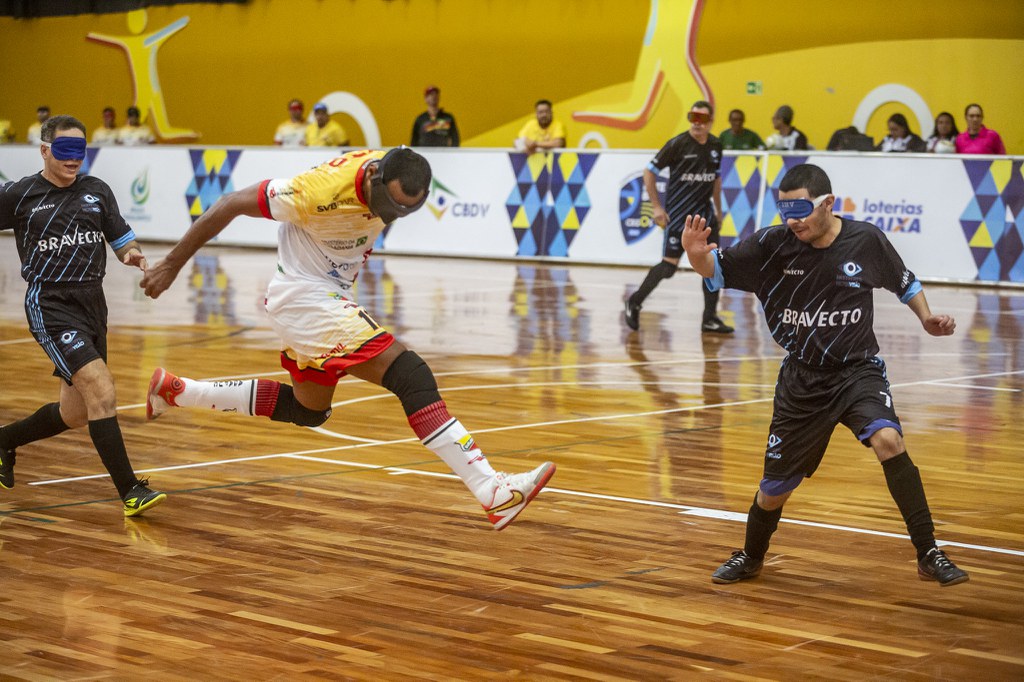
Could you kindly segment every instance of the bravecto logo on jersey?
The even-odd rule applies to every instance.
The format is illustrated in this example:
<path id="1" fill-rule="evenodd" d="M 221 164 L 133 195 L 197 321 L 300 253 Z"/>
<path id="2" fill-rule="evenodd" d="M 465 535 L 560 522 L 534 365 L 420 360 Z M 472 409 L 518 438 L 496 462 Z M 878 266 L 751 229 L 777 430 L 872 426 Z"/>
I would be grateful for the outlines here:
<path id="1" fill-rule="evenodd" d="M 439 222 L 446 213 L 455 218 L 486 218 L 487 214 L 490 209 L 490 204 L 462 201 L 456 193 L 435 177 L 432 177 L 430 189 L 426 206 Z"/>
<path id="2" fill-rule="evenodd" d="M 76 231 L 75 233 L 62 235 L 61 237 L 52 237 L 45 239 L 38 240 L 37 245 L 37 249 L 41 252 L 60 250 L 67 246 L 76 246 L 103 242 L 103 234 L 98 231 Z"/>
<path id="3" fill-rule="evenodd" d="M 885 199 L 865 198 L 858 203 L 848 197 L 837 197 L 834 211 L 845 218 L 874 224 L 884 232 L 895 233 L 921 233 L 922 221 L 924 217 L 924 204 L 913 204 L 902 198 L 894 200 Z"/>
<path id="4" fill-rule="evenodd" d="M 630 175 L 620 186 L 619 208 L 620 212 L 620 226 L 627 245 L 636 243 L 643 239 L 655 226 L 653 218 L 653 209 L 643 181 L 643 172 Z M 667 179 L 660 174 L 656 180 L 656 187 L 663 206 Z"/>
<path id="5" fill-rule="evenodd" d="M 785 308 L 782 315 L 782 323 L 799 327 L 835 327 L 858 323 L 863 318 L 863 311 L 859 308 L 844 310 L 819 310 L 811 312 Z"/>

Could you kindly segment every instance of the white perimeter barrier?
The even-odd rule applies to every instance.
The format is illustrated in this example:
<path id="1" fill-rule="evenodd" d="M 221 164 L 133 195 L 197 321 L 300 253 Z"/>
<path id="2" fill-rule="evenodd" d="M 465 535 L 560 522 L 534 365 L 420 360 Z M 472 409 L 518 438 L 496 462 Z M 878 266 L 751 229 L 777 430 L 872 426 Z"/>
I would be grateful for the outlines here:
<path id="1" fill-rule="evenodd" d="M 505 149 L 423 150 L 434 170 L 434 182 L 425 209 L 394 224 L 374 247 L 391 253 L 512 259 L 523 258 L 588 263 L 651 265 L 660 259 L 663 232 L 650 222 L 651 209 L 642 185 L 642 171 L 653 155 L 653 150 L 571 150 L 528 156 Z M 723 163 L 723 246 L 779 221 L 775 208 L 778 184 L 787 169 L 804 161 L 821 165 L 832 179 L 838 213 L 873 223 L 885 231 L 910 268 L 924 280 L 1024 284 L 1024 157 L 827 153 L 726 153 Z M 90 147 L 85 170 L 105 180 L 113 189 L 125 217 L 142 241 L 175 241 L 221 194 L 268 178 L 294 175 L 332 157 L 333 150 L 153 146 L 144 148 Z M 245 218 L 236 221 L 217 238 L 217 244 L 275 246 L 277 229 L 269 221 Z M 0 182 L 38 172 L 42 163 L 37 148 L 21 145 L 0 146 Z"/>

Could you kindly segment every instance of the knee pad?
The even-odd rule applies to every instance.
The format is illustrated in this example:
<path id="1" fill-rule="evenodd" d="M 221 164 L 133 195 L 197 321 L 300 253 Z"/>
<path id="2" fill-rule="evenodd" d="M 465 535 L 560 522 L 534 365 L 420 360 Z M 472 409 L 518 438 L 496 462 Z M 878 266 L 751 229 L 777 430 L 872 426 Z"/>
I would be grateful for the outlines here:
<path id="1" fill-rule="evenodd" d="M 679 267 L 674 264 L 662 261 L 655 266 L 656 270 L 661 279 L 668 279 L 673 277 Z"/>
<path id="2" fill-rule="evenodd" d="M 330 416 L 333 411 L 329 408 L 322 411 L 312 410 L 302 405 L 295 399 L 292 387 L 285 384 L 281 384 L 276 404 L 270 418 L 275 421 L 292 423 L 300 426 L 313 427 L 321 426 Z"/>
<path id="3" fill-rule="evenodd" d="M 382 386 L 396 395 L 400 400 L 407 417 L 428 406 L 441 400 L 436 381 L 429 367 L 414 351 L 406 350 L 397 357 L 385 372 L 382 381 Z"/>

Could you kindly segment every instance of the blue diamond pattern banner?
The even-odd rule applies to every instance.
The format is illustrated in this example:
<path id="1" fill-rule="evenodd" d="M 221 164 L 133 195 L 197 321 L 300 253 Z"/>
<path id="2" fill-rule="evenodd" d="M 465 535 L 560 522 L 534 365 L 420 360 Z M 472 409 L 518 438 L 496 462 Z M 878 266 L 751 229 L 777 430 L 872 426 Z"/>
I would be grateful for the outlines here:
<path id="1" fill-rule="evenodd" d="M 568 249 L 590 210 L 591 204 L 585 183 L 598 158 L 597 154 L 564 152 L 530 155 L 515 153 L 509 155 L 516 183 L 505 204 L 518 245 L 517 256 L 545 256 L 568 257 Z"/>
<path id="2" fill-rule="evenodd" d="M 964 168 L 975 194 L 960 216 L 960 223 L 978 269 L 977 280 L 1024 282 L 1024 171 L 1021 160 L 1003 159 L 968 160 L 964 159 Z"/>
<path id="3" fill-rule="evenodd" d="M 185 193 L 191 221 L 195 222 L 202 213 L 215 203 L 223 194 L 234 191 L 231 176 L 242 153 L 242 150 L 212 149 L 191 149 L 189 151 L 193 172 L 193 179 Z"/>

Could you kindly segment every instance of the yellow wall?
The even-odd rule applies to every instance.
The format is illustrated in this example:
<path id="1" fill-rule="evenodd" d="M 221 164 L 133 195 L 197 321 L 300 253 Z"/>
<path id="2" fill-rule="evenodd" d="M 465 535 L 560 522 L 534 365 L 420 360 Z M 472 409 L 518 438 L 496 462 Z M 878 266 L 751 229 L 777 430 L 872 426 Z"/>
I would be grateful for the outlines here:
<path id="1" fill-rule="evenodd" d="M 540 96 L 554 101 L 556 117 L 568 124 L 571 145 L 595 129 L 614 147 L 656 147 L 685 126 L 684 113 L 699 91 L 685 66 L 685 23 L 696 0 L 657 0 L 663 41 L 643 46 L 651 5 L 647 0 L 287 0 L 253 0 L 245 5 L 183 5 L 148 9 L 147 33 L 187 16 L 190 23 L 160 46 L 156 62 L 170 124 L 199 131 L 206 144 L 268 144 L 290 97 L 301 97 L 309 106 L 328 92 L 349 91 L 363 100 L 375 116 L 386 146 L 407 142 L 412 119 L 423 109 L 422 88 L 436 82 L 442 89 L 442 105 L 456 115 L 466 143 L 506 147 Z M 875 86 L 891 82 L 907 85 L 924 98 L 931 112 L 952 111 L 961 127 L 963 106 L 974 100 L 985 106 L 986 124 L 1002 133 L 1010 152 L 1024 153 L 1024 89 L 1018 86 L 1024 67 L 1024 15 L 1018 2 L 976 0 L 965 10 L 963 2 L 907 0 L 898 5 L 880 0 L 838 3 L 791 0 L 783 10 L 759 0 L 706 0 L 696 37 L 695 53 L 720 109 L 745 108 L 750 126 L 767 136 L 771 111 L 784 102 L 796 109 L 795 124 L 807 133 L 813 145 L 823 147 L 832 131 L 849 123 L 859 101 Z M 12 119 L 21 140 L 38 104 L 79 116 L 91 127 L 99 124 L 101 108 L 112 104 L 122 114 L 132 99 L 132 83 L 123 51 L 84 39 L 89 32 L 129 36 L 126 14 L 0 21 L 0 119 Z M 633 132 L 573 122 L 572 112 L 631 107 L 646 90 L 655 63 L 668 72 L 648 124 Z M 907 108 L 886 104 L 872 118 L 868 133 L 881 138 L 887 114 Z M 356 144 L 364 140 L 350 119 L 341 117 Z M 761 81 L 761 95 L 746 95 L 746 81 Z M 910 118 L 913 128 L 927 136 L 932 124 Z"/>

